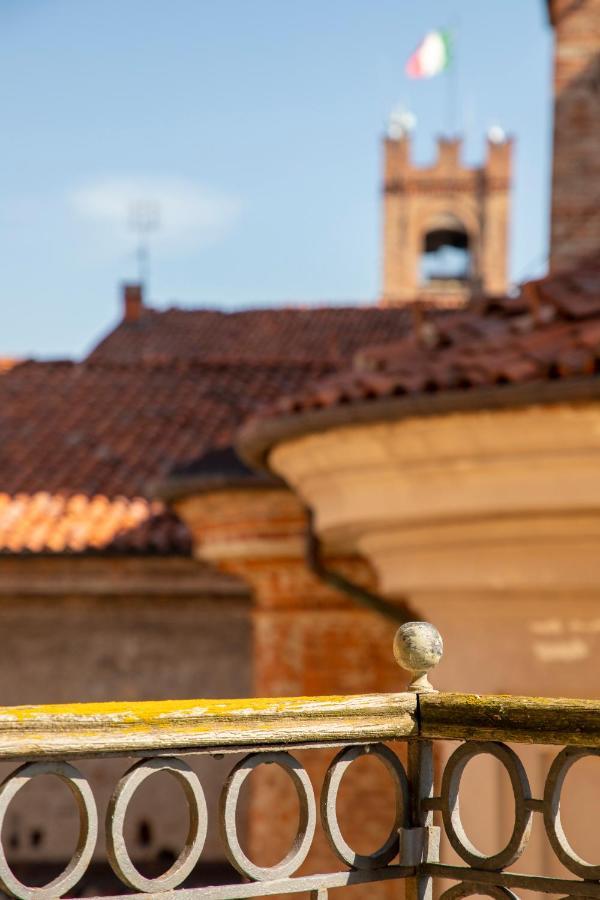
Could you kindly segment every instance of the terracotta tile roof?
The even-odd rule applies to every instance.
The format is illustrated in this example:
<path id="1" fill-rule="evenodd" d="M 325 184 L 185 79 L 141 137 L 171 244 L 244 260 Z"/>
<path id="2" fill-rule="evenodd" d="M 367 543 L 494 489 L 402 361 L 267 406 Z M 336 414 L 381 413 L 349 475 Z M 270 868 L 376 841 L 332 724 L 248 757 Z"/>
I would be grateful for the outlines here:
<path id="1" fill-rule="evenodd" d="M 121 366 L 62 363 L 24 363 L 4 375 L 0 380 L 0 491 L 13 495 L 18 493 L 83 494 L 89 497 L 100 494 L 111 498 L 145 496 L 149 482 L 213 447 L 229 443 L 240 422 L 261 403 L 297 390 L 311 379 L 332 371 L 330 365 L 224 365 L 181 364 Z"/>
<path id="2" fill-rule="evenodd" d="M 189 553 L 189 537 L 178 520 L 144 499 L 150 483 L 215 446 L 228 445 L 241 421 L 260 403 L 299 388 L 310 379 L 333 371 L 328 364 L 226 365 L 187 363 L 121 365 L 25 362 L 0 377 L 0 474 L 0 552 L 74 552 L 79 551 Z"/>
<path id="3" fill-rule="evenodd" d="M 140 320 L 121 322 L 82 363 L 0 362 L 0 430 L 5 438 L 0 444 L 0 552 L 190 552 L 189 537 L 178 519 L 145 499 L 150 485 L 215 448 L 229 446 L 239 425 L 256 408 L 346 365 L 360 345 L 400 338 L 411 325 L 407 311 L 354 307 L 322 309 L 267 309 L 227 314 L 209 310 L 143 310 Z"/>
<path id="4" fill-rule="evenodd" d="M 263 310 L 229 315 L 208 311 L 145 311 L 138 322 L 121 323 L 82 363 L 23 362 L 5 370 L 0 378 L 0 552 L 189 552 L 189 537 L 175 518 L 148 500 L 148 486 L 178 468 L 182 471 L 209 451 L 232 444 L 241 424 L 263 407 L 268 417 L 395 395 L 428 393 L 597 372 L 600 355 L 600 266 L 595 263 L 576 274 L 532 283 L 519 299 L 484 301 L 464 311 L 428 312 L 414 330 L 416 312 L 404 309 Z"/>
<path id="5" fill-rule="evenodd" d="M 13 496 L 0 493 L 0 553 L 89 553 L 95 551 L 109 553 L 188 553 L 190 549 L 189 535 L 181 522 L 158 502 L 150 502 L 144 498 L 108 497 L 101 495 L 89 497 L 82 494 L 68 495 L 39 492 L 32 495 L 20 494 Z"/>
<path id="6" fill-rule="evenodd" d="M 21 362 L 21 360 L 17 358 L 9 357 L 0 357 L 0 375 L 8 371 Z"/>
<path id="7" fill-rule="evenodd" d="M 600 373 L 600 261 L 592 261 L 576 272 L 558 275 L 527 284 L 518 298 L 481 301 L 466 309 L 443 315 L 430 310 L 411 334 L 396 342 L 364 348 L 355 356 L 352 368 L 317 381 L 295 394 L 280 398 L 269 407 L 264 407 L 246 426 L 245 433 L 251 432 L 254 422 L 342 405 L 398 396 L 423 394 L 532 381 L 545 381 Z"/>
<path id="8" fill-rule="evenodd" d="M 115 363 L 162 362 L 171 360 L 237 364 L 262 362 L 269 363 L 303 363 L 328 362 L 337 366 L 349 362 L 356 351 L 364 345 L 396 340 L 405 335 L 410 326 L 410 315 L 405 309 L 369 307 L 292 308 L 260 309 L 228 313 L 211 310 L 172 309 L 162 312 L 146 309 L 139 320 L 134 322 L 123 321 L 89 354 L 89 361 Z"/>

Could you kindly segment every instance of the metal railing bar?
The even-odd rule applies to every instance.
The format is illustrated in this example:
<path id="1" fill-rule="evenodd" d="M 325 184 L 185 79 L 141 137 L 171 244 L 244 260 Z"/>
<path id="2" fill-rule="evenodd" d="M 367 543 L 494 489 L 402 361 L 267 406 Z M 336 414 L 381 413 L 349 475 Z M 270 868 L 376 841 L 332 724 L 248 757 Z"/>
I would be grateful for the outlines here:
<path id="1" fill-rule="evenodd" d="M 366 884 L 414 876 L 415 868 L 396 865 L 389 865 L 379 869 L 363 870 L 350 870 L 334 873 L 321 874 L 284 878 L 271 881 L 173 890 L 158 894 L 132 893 L 102 898 L 102 900 L 243 900 L 247 898 L 316 891 L 320 888 L 332 889 L 360 884 Z"/>
<path id="2" fill-rule="evenodd" d="M 565 879 L 509 872 L 486 871 L 457 866 L 450 866 L 439 863 L 425 863 L 420 866 L 419 872 L 430 876 L 481 885 L 495 885 L 510 888 L 517 888 L 558 895 L 596 898 L 600 898 L 600 883 L 578 880 Z"/>

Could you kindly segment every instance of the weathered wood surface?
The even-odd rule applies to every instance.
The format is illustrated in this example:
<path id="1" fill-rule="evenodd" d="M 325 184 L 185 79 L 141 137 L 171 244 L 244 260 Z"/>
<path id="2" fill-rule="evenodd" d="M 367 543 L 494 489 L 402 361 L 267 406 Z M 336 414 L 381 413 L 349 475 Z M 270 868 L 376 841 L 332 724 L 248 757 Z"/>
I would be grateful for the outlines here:
<path id="1" fill-rule="evenodd" d="M 543 744 L 567 744 L 579 746 L 600 746 L 600 702 L 593 700 L 581 700 L 577 699 L 446 693 L 420 694 L 419 704 L 420 736 L 428 738 L 496 740 Z"/>
<path id="2" fill-rule="evenodd" d="M 392 740 L 417 735 L 416 695 L 407 693 L 348 696 L 228 700 L 199 700 L 8 707 L 0 707 L 0 759 L 30 759 L 169 751 L 174 750 L 211 750 L 223 752 L 252 747 L 314 745 L 344 742 L 359 743 Z"/>
<path id="3" fill-rule="evenodd" d="M 139 754 L 175 751 L 233 752 L 239 749 L 375 742 L 413 737 L 455 739 L 497 740 L 544 744 L 568 744 L 578 746 L 600 746 L 600 701 L 446 693 L 419 694 L 408 693 L 348 696 L 228 700 L 200 700 L 0 707 L 0 759 L 27 759 L 81 757 L 108 754 Z"/>

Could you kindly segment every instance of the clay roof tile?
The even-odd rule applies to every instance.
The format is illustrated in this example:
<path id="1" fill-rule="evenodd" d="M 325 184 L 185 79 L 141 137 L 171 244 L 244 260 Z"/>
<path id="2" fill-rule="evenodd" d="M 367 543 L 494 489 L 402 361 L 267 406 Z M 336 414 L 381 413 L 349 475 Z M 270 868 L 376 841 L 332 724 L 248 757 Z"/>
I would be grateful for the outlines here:
<path id="1" fill-rule="evenodd" d="M 467 309 L 445 314 L 428 313 L 438 339 L 430 344 L 418 338 L 428 318 L 420 316 L 418 331 L 386 344 L 362 347 L 355 367 L 313 386 L 308 390 L 279 401 L 262 411 L 261 416 L 269 418 L 313 408 L 317 396 L 322 407 L 377 397 L 452 389 L 468 389 L 484 386 L 595 374 L 599 370 L 600 350 L 600 262 L 592 259 L 573 272 L 556 275 L 527 284 L 518 298 L 500 298 L 473 304 Z M 370 390 L 364 379 L 367 372 L 391 377 L 387 385 L 380 381 L 378 391 Z M 253 428 L 251 418 L 246 429 Z"/>
<path id="2" fill-rule="evenodd" d="M 0 446 L 0 552 L 144 552 L 190 552 L 190 537 L 180 522 L 162 509 L 148 506 L 147 485 L 219 444 L 230 443 L 240 423 L 260 406 L 347 366 L 357 349 L 367 343 L 384 343 L 405 336 L 412 320 L 408 310 L 365 307 L 315 309 L 267 309 L 228 314 L 209 310 L 150 311 L 137 323 L 124 322 L 112 331 L 82 363 L 28 361 L 0 367 L 0 429 L 5 437 Z"/>

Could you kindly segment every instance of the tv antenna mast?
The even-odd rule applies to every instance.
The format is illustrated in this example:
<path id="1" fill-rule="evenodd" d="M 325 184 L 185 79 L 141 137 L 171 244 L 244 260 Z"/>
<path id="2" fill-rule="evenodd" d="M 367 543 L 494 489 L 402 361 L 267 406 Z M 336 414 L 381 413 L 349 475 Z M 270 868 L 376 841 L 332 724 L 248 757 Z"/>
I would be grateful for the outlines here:
<path id="1" fill-rule="evenodd" d="M 131 230 L 137 237 L 137 243 L 135 254 L 137 262 L 139 282 L 146 291 L 148 289 L 150 273 L 150 254 L 149 239 L 151 234 L 160 228 L 160 208 L 158 203 L 151 200 L 139 199 L 131 204 L 129 212 L 129 226 Z"/>

